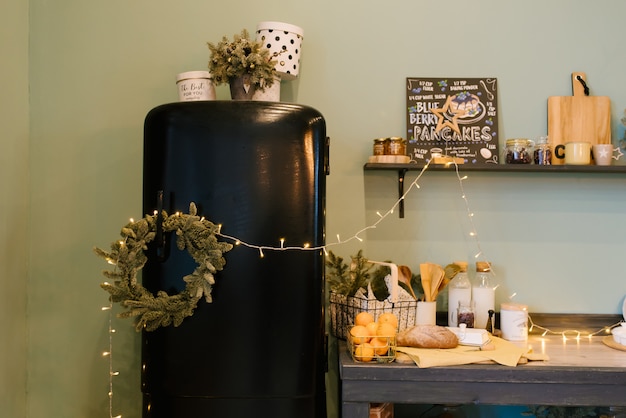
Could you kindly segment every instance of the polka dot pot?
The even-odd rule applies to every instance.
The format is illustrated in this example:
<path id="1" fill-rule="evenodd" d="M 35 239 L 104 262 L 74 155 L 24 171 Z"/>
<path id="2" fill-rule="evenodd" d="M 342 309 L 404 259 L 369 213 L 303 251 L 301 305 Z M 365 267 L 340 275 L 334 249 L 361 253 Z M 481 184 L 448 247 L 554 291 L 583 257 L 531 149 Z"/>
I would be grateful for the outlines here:
<path id="1" fill-rule="evenodd" d="M 303 30 L 299 27 L 287 23 L 266 21 L 258 23 L 256 34 L 256 40 L 262 43 L 265 47 L 269 49 L 272 55 L 272 59 L 277 61 L 275 68 L 282 80 L 292 80 L 297 78 L 300 67 L 301 48 L 303 37 Z"/>

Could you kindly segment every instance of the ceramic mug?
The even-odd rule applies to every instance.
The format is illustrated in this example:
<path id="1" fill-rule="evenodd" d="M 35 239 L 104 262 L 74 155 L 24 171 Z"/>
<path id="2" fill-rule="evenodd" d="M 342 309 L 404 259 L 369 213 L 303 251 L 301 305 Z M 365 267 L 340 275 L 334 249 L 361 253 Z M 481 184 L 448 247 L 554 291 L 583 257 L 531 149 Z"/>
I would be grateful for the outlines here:
<path id="1" fill-rule="evenodd" d="M 611 165 L 613 157 L 613 153 L 614 149 L 612 144 L 593 144 L 593 154 L 594 160 L 596 165 L 601 166 L 607 166 Z"/>
<path id="2" fill-rule="evenodd" d="M 569 142 L 564 145 L 560 144 L 555 147 L 555 152 L 554 156 L 559 159 L 564 159 L 564 164 L 579 165 L 589 165 L 591 162 L 591 142 Z"/>

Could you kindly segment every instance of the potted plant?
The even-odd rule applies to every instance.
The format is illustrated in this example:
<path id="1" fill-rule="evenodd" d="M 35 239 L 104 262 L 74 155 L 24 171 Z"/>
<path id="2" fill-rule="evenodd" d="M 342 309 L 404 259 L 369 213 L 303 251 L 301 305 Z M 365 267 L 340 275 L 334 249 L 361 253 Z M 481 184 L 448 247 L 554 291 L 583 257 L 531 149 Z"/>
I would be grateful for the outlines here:
<path id="1" fill-rule="evenodd" d="M 269 50 L 255 40 L 250 39 L 248 31 L 244 29 L 240 34 L 235 34 L 231 42 L 225 35 L 219 43 L 207 43 L 211 54 L 208 66 L 214 81 L 217 85 L 226 83 L 230 85 L 232 99 L 248 100 L 252 99 L 256 90 L 262 91 L 272 86 L 275 82 L 279 83 L 275 68 L 276 61 L 273 60 Z"/>

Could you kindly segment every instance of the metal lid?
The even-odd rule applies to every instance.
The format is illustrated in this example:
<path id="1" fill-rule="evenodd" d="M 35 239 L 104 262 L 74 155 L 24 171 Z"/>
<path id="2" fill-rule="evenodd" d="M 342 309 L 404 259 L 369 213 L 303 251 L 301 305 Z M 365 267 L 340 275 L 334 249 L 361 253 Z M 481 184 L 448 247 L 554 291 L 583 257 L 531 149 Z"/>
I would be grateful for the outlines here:
<path id="1" fill-rule="evenodd" d="M 533 142 L 527 138 L 512 138 L 506 140 L 506 144 L 507 146 L 516 145 L 527 145 Z"/>
<path id="2" fill-rule="evenodd" d="M 192 79 L 211 79 L 212 77 L 209 71 L 188 71 L 190 72 L 179 73 L 176 78 L 177 83 L 178 82 L 183 80 Z"/>

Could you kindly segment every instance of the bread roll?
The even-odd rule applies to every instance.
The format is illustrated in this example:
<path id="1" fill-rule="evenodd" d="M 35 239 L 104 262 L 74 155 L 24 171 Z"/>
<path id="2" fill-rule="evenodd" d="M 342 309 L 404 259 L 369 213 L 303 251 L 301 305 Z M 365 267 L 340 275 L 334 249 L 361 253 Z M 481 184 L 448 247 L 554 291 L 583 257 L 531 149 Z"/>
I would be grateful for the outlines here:
<path id="1" fill-rule="evenodd" d="M 422 348 L 455 348 L 458 344 L 458 338 L 454 333 L 445 327 L 434 325 L 417 325 L 413 327 L 397 334 L 396 340 L 398 346 L 404 346 Z"/>

